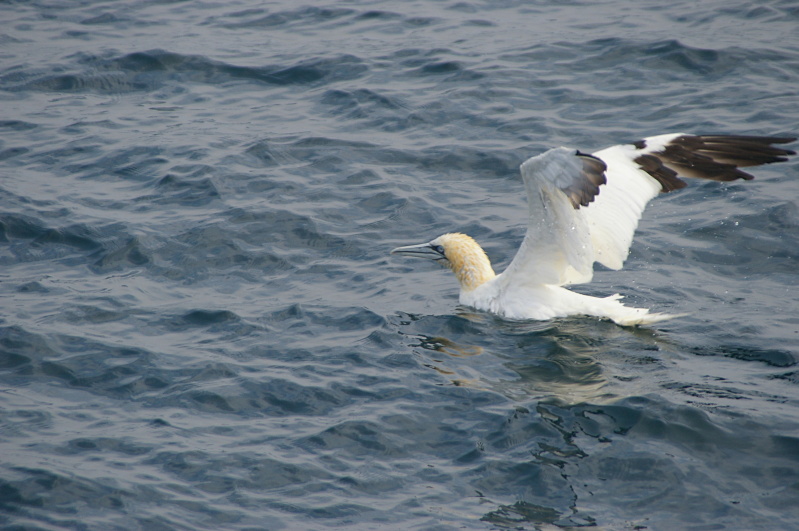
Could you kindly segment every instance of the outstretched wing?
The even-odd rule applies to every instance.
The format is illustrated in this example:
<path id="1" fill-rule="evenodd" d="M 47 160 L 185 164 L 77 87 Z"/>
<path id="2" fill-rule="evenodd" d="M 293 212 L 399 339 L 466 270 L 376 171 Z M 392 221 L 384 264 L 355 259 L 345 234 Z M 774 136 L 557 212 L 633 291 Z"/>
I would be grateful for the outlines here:
<path id="1" fill-rule="evenodd" d="M 606 166 L 600 159 L 565 148 L 556 148 L 529 159 L 521 165 L 521 171 L 528 199 L 528 226 L 526 235 L 516 255 L 502 276 L 509 286 L 528 284 L 553 284 L 560 285 L 590 281 L 593 273 L 594 252 L 585 207 L 595 199 L 606 182 L 605 172 Z"/>
<path id="2" fill-rule="evenodd" d="M 669 134 L 644 139 L 633 144 L 614 146 L 589 155 L 564 148 L 554 149 L 523 162 L 521 170 L 528 197 L 529 215 L 527 233 L 521 247 L 503 275 L 508 286 L 529 283 L 562 285 L 589 282 L 593 274 L 593 262 L 597 261 L 610 268 L 620 269 L 628 254 L 634 233 L 646 204 L 660 192 L 667 192 L 687 186 L 678 175 L 724 181 L 754 178 L 737 168 L 781 161 L 794 152 L 772 145 L 790 142 L 794 138 L 741 136 L 697 136 L 681 134 Z"/>
<path id="3" fill-rule="evenodd" d="M 659 193 L 665 193 L 682 188 L 688 185 L 679 176 L 725 181 L 740 179 L 750 180 L 754 177 L 738 168 L 783 161 L 795 152 L 772 145 L 791 142 L 795 138 L 721 135 L 689 135 L 677 133 L 650 137 L 628 145 L 618 145 L 593 153 L 607 164 L 607 185 L 603 187 L 596 199 L 585 211 L 596 261 L 612 269 L 620 269 L 628 255 L 634 233 L 646 204 Z"/>

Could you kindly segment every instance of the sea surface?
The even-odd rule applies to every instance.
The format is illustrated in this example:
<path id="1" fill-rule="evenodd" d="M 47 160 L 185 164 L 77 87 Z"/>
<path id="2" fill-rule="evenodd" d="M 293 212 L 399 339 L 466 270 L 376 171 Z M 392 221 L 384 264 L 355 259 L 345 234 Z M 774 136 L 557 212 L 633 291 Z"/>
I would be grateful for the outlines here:
<path id="1" fill-rule="evenodd" d="M 799 131 L 799 7 L 795 0 L 549 1 L 498 0 L 148 1 L 38 0 L 0 2 L 0 484 L 0 527 L 10 530 L 454 530 L 458 529 L 799 530 L 799 159 L 754 169 L 754 182 L 696 182 L 649 204 L 624 271 L 598 270 L 593 283 L 575 289 L 593 295 L 624 294 L 629 304 L 689 315 L 650 327 L 626 328 L 591 318 L 511 322 L 458 305 L 456 279 L 435 264 L 388 255 L 393 247 L 430 240 L 443 232 L 465 231 L 482 243 L 499 271 L 507 265 L 525 233 L 526 202 L 517 167 L 527 158 L 560 144 L 588 152 L 666 132 L 796 135 Z"/>

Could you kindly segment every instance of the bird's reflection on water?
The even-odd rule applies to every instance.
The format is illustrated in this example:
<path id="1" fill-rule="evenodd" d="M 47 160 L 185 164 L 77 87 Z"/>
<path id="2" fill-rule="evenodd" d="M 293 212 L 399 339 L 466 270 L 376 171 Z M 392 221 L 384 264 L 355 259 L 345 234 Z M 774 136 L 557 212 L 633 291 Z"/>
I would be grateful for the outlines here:
<path id="1" fill-rule="evenodd" d="M 516 401 L 544 400 L 564 406 L 581 403 L 609 403 L 630 395 L 636 389 L 635 376 L 627 376 L 625 369 L 611 358 L 620 351 L 627 351 L 631 343 L 636 344 L 634 365 L 661 363 L 654 357 L 641 356 L 641 351 L 658 351 L 663 340 L 653 330 L 644 328 L 621 328 L 605 321 L 578 318 L 549 321 L 509 321 L 486 314 L 461 309 L 455 316 L 415 316 L 404 322 L 417 332 L 403 332 L 410 336 L 424 365 L 446 377 L 452 385 L 495 391 Z M 443 325 L 433 331 L 430 320 Z"/>
<path id="2" fill-rule="evenodd" d="M 592 499 L 590 493 L 580 491 L 572 477 L 582 475 L 581 468 L 604 462 L 604 455 L 618 456 L 619 466 L 628 467 L 623 446 L 613 447 L 613 438 L 640 417 L 637 400 L 653 391 L 651 373 L 664 370 L 668 363 L 668 338 L 647 328 L 621 328 L 610 322 L 587 318 L 579 318 L 548 321 L 511 321 L 461 308 L 455 316 L 403 316 L 399 329 L 407 336 L 422 364 L 443 376 L 442 384 L 496 392 L 516 402 L 514 408 L 501 413 L 505 420 L 475 435 L 482 458 L 476 466 L 479 471 L 473 485 L 477 493 L 493 492 L 480 499 L 493 509 L 483 514 L 481 520 L 503 528 L 533 523 L 541 529 L 568 529 L 597 524 L 595 517 L 584 505 Z M 506 491 L 515 492 L 516 502 L 509 504 L 493 497 Z M 499 476 L 509 483 L 508 488 L 494 483 Z M 510 466 L 515 472 L 509 476 L 499 472 Z M 506 460 L 493 461 L 500 449 Z"/>

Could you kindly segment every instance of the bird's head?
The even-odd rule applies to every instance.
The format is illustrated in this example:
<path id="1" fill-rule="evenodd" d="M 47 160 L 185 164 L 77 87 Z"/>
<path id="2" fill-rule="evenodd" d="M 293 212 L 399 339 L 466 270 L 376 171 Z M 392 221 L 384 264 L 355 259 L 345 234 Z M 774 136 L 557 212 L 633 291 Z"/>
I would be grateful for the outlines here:
<path id="1" fill-rule="evenodd" d="M 399 247 L 392 250 L 390 254 L 400 254 L 431 259 L 448 267 L 454 272 L 463 291 L 471 291 L 496 276 L 485 252 L 474 239 L 467 235 L 459 233 L 447 233 L 427 243 Z"/>

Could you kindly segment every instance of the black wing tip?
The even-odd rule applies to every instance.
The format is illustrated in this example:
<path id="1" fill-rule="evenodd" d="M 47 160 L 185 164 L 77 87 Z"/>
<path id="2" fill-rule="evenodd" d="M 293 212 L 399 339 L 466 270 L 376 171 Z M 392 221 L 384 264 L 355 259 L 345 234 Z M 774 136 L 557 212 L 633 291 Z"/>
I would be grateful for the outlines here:
<path id="1" fill-rule="evenodd" d="M 682 135 L 673 139 L 660 151 L 642 155 L 634 160 L 643 170 L 661 183 L 663 193 L 685 187 L 686 183 L 677 177 L 678 175 L 720 181 L 730 181 L 738 179 L 753 180 L 754 176 L 738 168 L 788 161 L 788 156 L 797 154 L 792 150 L 775 146 L 775 144 L 786 144 L 795 141 L 796 137 L 782 136 L 721 135 Z M 647 146 L 645 139 L 632 144 L 640 151 Z"/>
<path id="2" fill-rule="evenodd" d="M 758 143 L 767 145 L 772 144 L 784 144 L 796 141 L 798 137 L 790 136 L 749 135 L 712 134 L 706 135 L 684 135 L 678 138 L 695 137 L 700 138 L 706 141 L 728 142 L 751 143 Z"/>

